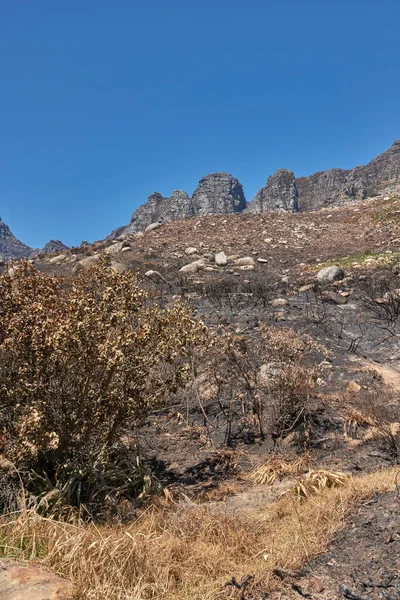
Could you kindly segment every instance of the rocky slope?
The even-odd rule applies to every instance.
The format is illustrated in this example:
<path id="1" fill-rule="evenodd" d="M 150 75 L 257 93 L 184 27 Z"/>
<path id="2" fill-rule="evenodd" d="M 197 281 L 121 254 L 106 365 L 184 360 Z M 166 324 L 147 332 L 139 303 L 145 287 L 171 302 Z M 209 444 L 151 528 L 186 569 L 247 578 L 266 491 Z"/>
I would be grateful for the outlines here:
<path id="1" fill-rule="evenodd" d="M 174 221 L 196 215 L 219 214 L 228 214 L 240 212 L 263 213 L 278 211 L 292 212 L 313 210 L 334 205 L 340 205 L 347 201 L 364 199 L 385 191 L 394 192 L 400 185 L 400 139 L 385 152 L 373 159 L 370 163 L 347 170 L 337 168 L 296 179 L 292 170 L 280 169 L 268 178 L 266 185 L 257 192 L 252 202 L 247 203 L 244 194 L 242 184 L 229 173 L 213 173 L 201 179 L 191 198 L 185 191 L 176 191 L 168 198 L 157 192 L 150 195 L 147 201 L 134 212 L 128 226 L 117 229 L 110 236 L 111 240 L 122 233 L 128 234 L 145 230 L 150 224 Z"/>

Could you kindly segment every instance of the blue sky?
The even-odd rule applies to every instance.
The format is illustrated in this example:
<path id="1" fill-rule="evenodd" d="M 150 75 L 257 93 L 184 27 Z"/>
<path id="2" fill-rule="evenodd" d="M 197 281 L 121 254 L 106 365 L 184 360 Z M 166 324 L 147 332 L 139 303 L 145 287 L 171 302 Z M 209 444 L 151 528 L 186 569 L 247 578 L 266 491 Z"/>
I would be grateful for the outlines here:
<path id="1" fill-rule="evenodd" d="M 154 190 L 168 196 L 175 188 L 192 193 L 202 175 L 216 171 L 229 171 L 242 182 L 248 201 L 276 168 L 290 168 L 298 176 L 333 167 L 347 168 L 367 162 L 400 137 L 400 2 L 394 0 L 107 0 L 0 0 L 0 214 L 20 239 L 37 248 L 53 237 L 70 245 L 105 237 L 112 229 L 128 221 L 133 210 Z"/>

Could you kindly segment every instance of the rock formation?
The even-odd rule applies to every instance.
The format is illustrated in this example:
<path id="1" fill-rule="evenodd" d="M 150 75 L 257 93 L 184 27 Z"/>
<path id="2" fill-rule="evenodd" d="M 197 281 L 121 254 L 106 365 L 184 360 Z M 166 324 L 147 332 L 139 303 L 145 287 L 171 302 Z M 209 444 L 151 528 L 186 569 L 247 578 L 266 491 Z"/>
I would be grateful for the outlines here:
<path id="1" fill-rule="evenodd" d="M 190 213 L 190 200 L 187 193 L 181 190 L 175 190 L 172 194 L 170 198 L 164 197 L 158 192 L 151 194 L 146 202 L 142 205 L 133 213 L 129 225 L 124 229 L 124 233 L 134 233 L 138 231 L 143 231 L 150 224 L 158 222 L 169 222 L 187 217 Z"/>
<path id="2" fill-rule="evenodd" d="M 150 195 L 147 201 L 134 212 L 127 227 L 115 229 L 109 238 L 113 239 L 122 233 L 127 234 L 145 230 L 151 224 L 173 221 L 196 215 L 242 212 L 246 205 L 242 184 L 230 174 L 224 173 L 214 173 L 202 178 L 191 199 L 187 193 L 181 190 L 174 191 L 170 197 L 163 197 L 160 193 L 156 192 Z"/>
<path id="3" fill-rule="evenodd" d="M 298 195 L 295 176 L 292 171 L 284 169 L 280 169 L 268 178 L 266 185 L 258 191 L 252 202 L 248 205 L 247 212 L 261 213 L 275 211 L 285 211 L 294 212 L 298 211 Z"/>
<path id="4" fill-rule="evenodd" d="M 191 201 L 192 213 L 201 215 L 210 214 L 225 214 L 237 212 L 242 212 L 246 207 L 246 201 L 242 186 L 238 180 L 228 173 L 213 173 L 201 179 L 198 186 L 194 192 Z"/>
<path id="5" fill-rule="evenodd" d="M 30 256 L 33 250 L 28 246 L 20 241 L 14 236 L 9 228 L 0 218 L 0 260 L 7 261 L 5 260 L 22 258 Z"/>
<path id="6" fill-rule="evenodd" d="M 333 169 L 306 177 L 301 177 L 296 180 L 298 195 L 299 210 L 311 210 L 334 204 L 340 204 L 350 200 L 355 200 L 365 198 L 380 192 L 388 191 L 392 188 L 400 185 L 400 140 L 398 140 L 385 152 L 379 155 L 366 165 L 356 167 L 350 170 Z"/>
<path id="7" fill-rule="evenodd" d="M 68 249 L 68 247 L 64 243 L 59 240 L 50 240 L 50 241 L 46 243 L 46 244 L 40 252 L 42 254 L 50 254 L 63 252 L 63 251 Z"/>

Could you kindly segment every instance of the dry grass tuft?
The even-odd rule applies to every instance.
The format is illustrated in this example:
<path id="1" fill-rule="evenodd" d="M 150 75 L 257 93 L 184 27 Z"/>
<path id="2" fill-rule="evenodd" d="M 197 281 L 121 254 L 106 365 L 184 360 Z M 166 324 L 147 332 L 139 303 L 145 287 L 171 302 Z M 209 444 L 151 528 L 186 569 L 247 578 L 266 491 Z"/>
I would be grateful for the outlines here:
<path id="1" fill-rule="evenodd" d="M 188 504 L 168 510 L 149 509 L 133 525 L 116 528 L 63 523 L 41 517 L 32 512 L 22 512 L 0 522 L 0 549 L 4 555 L 25 559 L 34 559 L 72 581 L 79 600 L 199 600 L 229 597 L 230 592 L 223 584 L 233 576 L 240 578 L 250 573 L 255 575 L 255 586 L 262 582 L 262 589 L 267 591 L 274 588 L 273 568 L 277 565 L 287 568 L 299 568 L 314 555 L 323 551 L 335 532 L 344 526 L 348 512 L 358 503 L 376 493 L 395 489 L 396 468 L 392 468 L 356 478 L 348 478 L 342 487 L 323 486 L 318 495 L 310 496 L 300 503 L 290 494 L 269 505 L 262 514 L 241 514 L 213 513 L 210 509 Z"/>
<path id="2" fill-rule="evenodd" d="M 296 496 L 302 499 L 306 499 L 313 495 L 318 495 L 326 488 L 332 488 L 344 486 L 348 480 L 348 476 L 344 472 L 338 471 L 333 472 L 325 470 L 310 470 L 305 476 L 297 481 L 293 489 Z"/>
<path id="3" fill-rule="evenodd" d="M 298 475 L 304 472 L 309 468 L 310 458 L 309 452 L 303 455 L 290 460 L 290 457 L 280 456 L 276 456 L 272 458 L 265 464 L 258 467 L 250 473 L 249 478 L 256 485 L 262 484 L 273 485 L 276 481 L 288 476 L 293 476 Z"/>

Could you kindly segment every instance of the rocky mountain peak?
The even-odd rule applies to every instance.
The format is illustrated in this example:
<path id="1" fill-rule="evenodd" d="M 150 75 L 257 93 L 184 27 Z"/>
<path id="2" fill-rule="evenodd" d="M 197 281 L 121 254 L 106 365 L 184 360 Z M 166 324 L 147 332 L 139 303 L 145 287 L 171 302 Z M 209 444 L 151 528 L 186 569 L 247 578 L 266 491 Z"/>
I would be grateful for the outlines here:
<path id="1" fill-rule="evenodd" d="M 46 243 L 46 244 L 41 251 L 42 254 L 49 254 L 62 252 L 68 249 L 68 247 L 64 243 L 59 240 L 50 240 L 50 241 Z"/>
<path id="2" fill-rule="evenodd" d="M 222 172 L 217 172 L 206 176 L 202 178 L 193 194 L 191 203 L 193 214 L 215 214 L 241 212 L 246 206 L 246 201 L 242 186 L 238 180 L 228 173 Z"/>
<path id="3" fill-rule="evenodd" d="M 292 171 L 285 169 L 280 169 L 268 178 L 265 186 L 259 190 L 253 200 L 248 207 L 249 212 L 261 213 L 275 211 L 283 211 L 294 212 L 298 211 L 298 195 L 295 176 Z"/>
<path id="4" fill-rule="evenodd" d="M 14 258 L 21 258 L 28 257 L 32 253 L 32 249 L 28 246 L 20 241 L 15 237 L 6 223 L 0 218 L 0 260 L 8 260 Z"/>

